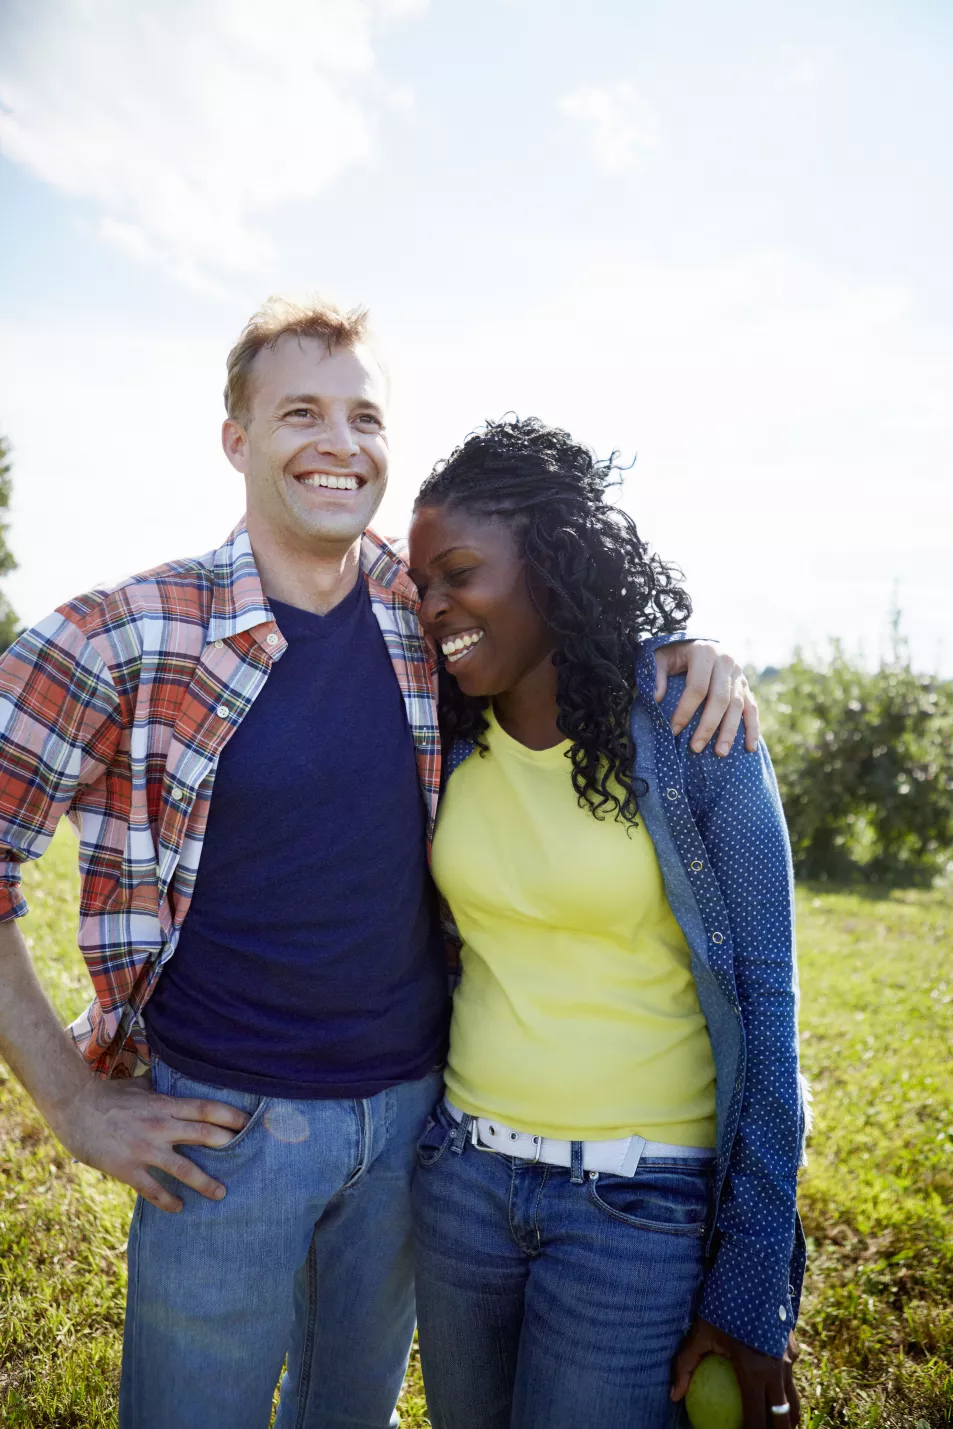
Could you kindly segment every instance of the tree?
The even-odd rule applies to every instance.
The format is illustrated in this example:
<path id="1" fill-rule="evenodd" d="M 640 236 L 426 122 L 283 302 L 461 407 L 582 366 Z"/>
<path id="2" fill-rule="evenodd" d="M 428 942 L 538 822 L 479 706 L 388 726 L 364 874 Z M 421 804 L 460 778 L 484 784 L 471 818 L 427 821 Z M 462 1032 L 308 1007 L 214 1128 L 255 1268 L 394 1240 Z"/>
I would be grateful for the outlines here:
<path id="1" fill-rule="evenodd" d="M 804 877 L 841 880 L 862 878 L 898 884 L 928 882 L 947 869 L 953 859 L 953 682 L 914 673 L 895 617 L 893 656 L 873 672 L 858 667 L 835 642 L 829 662 L 819 666 L 800 657 L 759 686 L 769 742 L 790 830 L 796 868 Z"/>
<path id="2" fill-rule="evenodd" d="M 10 460 L 11 450 L 8 442 L 0 435 L 0 579 L 16 569 L 17 563 L 10 550 L 7 539 L 9 523 L 6 513 L 9 509 L 12 492 L 12 465 Z M 12 644 L 19 630 L 19 621 L 5 595 L 0 591 L 0 653 Z"/>

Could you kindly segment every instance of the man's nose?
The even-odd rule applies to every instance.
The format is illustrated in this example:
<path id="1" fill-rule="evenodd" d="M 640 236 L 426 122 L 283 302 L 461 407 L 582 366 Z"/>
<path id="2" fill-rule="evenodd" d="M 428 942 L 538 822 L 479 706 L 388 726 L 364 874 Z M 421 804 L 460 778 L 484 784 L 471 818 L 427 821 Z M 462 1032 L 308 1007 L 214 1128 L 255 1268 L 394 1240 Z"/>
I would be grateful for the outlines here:
<path id="1" fill-rule="evenodd" d="M 327 422 L 317 442 L 320 451 L 343 461 L 347 460 L 360 450 L 350 423 L 345 417 Z"/>

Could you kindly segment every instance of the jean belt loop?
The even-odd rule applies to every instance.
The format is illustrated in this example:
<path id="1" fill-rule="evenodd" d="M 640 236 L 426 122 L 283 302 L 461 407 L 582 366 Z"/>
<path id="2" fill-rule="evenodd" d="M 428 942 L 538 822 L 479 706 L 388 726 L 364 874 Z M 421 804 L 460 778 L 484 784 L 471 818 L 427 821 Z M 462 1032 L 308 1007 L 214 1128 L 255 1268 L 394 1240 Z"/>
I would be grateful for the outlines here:
<path id="1" fill-rule="evenodd" d="M 469 1138 L 470 1130 L 473 1119 L 470 1114 L 464 1113 L 457 1123 L 451 1136 L 450 1149 L 453 1153 L 458 1155 L 462 1154 Z"/>
<path id="2" fill-rule="evenodd" d="M 580 1141 L 571 1141 L 571 1184 L 579 1185 L 584 1183 L 584 1143 Z"/>

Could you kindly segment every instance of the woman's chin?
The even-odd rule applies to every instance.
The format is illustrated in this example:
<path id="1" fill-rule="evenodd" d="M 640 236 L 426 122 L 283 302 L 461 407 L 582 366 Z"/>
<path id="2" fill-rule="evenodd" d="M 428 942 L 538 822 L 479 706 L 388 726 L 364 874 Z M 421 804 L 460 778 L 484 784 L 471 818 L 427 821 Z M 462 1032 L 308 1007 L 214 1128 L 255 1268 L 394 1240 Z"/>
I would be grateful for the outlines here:
<path id="1" fill-rule="evenodd" d="M 475 671 L 465 668 L 457 672 L 451 665 L 447 671 L 457 683 L 462 693 L 471 698 L 488 698 L 499 691 L 495 682 L 485 672 Z"/>
<path id="2" fill-rule="evenodd" d="M 464 675 L 460 677 L 454 676 L 462 693 L 471 698 L 490 698 L 493 692 L 485 688 L 485 681 Z"/>

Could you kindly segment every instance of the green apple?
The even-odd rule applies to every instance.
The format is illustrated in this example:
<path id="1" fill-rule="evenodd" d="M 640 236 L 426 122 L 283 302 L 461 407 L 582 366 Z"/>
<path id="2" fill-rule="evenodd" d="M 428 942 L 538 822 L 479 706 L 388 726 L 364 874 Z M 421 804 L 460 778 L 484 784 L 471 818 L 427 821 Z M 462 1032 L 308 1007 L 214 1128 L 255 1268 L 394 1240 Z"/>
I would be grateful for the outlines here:
<path id="1" fill-rule="evenodd" d="M 685 1404 L 693 1429 L 743 1429 L 743 1411 L 741 1393 L 733 1366 L 729 1358 L 710 1352 L 703 1358 L 695 1369 L 686 1395 Z"/>

